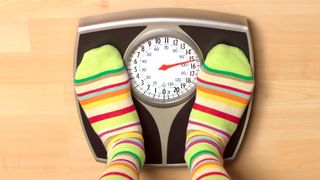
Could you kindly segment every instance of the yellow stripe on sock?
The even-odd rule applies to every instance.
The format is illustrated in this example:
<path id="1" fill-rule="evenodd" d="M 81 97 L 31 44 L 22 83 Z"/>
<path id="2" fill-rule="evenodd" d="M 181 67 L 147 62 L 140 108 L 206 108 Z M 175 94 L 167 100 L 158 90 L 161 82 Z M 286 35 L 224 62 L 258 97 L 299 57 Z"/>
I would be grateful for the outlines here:
<path id="1" fill-rule="evenodd" d="M 246 91 L 251 91 L 253 88 L 251 80 L 250 83 L 246 83 L 239 81 L 227 78 L 211 75 L 208 74 L 203 71 L 201 71 L 198 76 L 201 79 L 210 82 L 216 83 L 233 87 L 237 87 L 235 88 L 240 89 Z"/>
<path id="2" fill-rule="evenodd" d="M 130 132 L 126 133 L 120 134 L 112 138 L 108 143 L 107 145 L 106 143 L 107 150 L 109 151 L 115 143 L 116 141 L 126 138 L 134 138 L 138 139 L 143 142 L 144 142 L 143 138 L 141 134 L 142 133 L 136 132 Z"/>
<path id="3" fill-rule="evenodd" d="M 119 154 L 112 159 L 110 158 L 106 160 L 108 161 L 107 164 L 108 164 L 115 160 L 120 159 L 125 159 L 130 161 L 134 164 L 136 165 L 138 172 L 139 170 L 139 160 L 138 160 L 134 157 L 130 155 L 126 154 Z M 109 155 L 109 150 L 108 153 L 108 157 L 112 157 Z"/>
<path id="4" fill-rule="evenodd" d="M 127 178 L 117 175 L 109 175 L 107 176 L 106 176 L 98 180 L 129 180 Z"/>
<path id="5" fill-rule="evenodd" d="M 210 169 L 212 169 L 209 171 L 213 172 L 212 171 L 213 168 L 217 169 L 217 172 L 223 172 L 223 167 L 220 165 L 216 163 L 210 162 L 210 165 L 209 163 L 204 165 L 199 168 L 196 169 L 196 171 L 194 171 L 191 179 L 194 179 L 194 177 L 200 175 L 205 174 L 203 173 L 198 173 L 201 171 L 210 172 L 206 170 Z"/>
<path id="6" fill-rule="evenodd" d="M 98 101 L 88 104 L 82 106 L 84 110 L 88 110 L 96 107 L 101 106 L 108 104 L 113 103 L 117 101 L 121 101 L 122 100 L 130 97 L 131 95 L 131 93 L 129 92 L 118 96 L 117 96 L 110 98 L 105 99 Z"/>
<path id="7" fill-rule="evenodd" d="M 206 125 L 222 130 L 231 134 L 234 132 L 238 125 L 237 124 L 219 117 L 206 113 L 203 112 L 198 110 L 192 109 L 189 119 L 190 119 L 193 121 L 199 122 Z"/>
<path id="8" fill-rule="evenodd" d="M 141 132 L 142 130 L 140 125 L 138 126 L 134 126 L 126 128 L 121 130 L 115 131 L 111 133 L 105 134 L 104 136 L 100 137 L 102 141 L 105 145 L 107 143 L 106 141 L 111 137 L 115 136 L 119 134 L 130 132 Z"/>
<path id="9" fill-rule="evenodd" d="M 118 128 L 119 127 L 123 127 L 121 126 L 126 125 L 140 121 L 139 120 L 139 119 L 136 111 L 132 111 L 132 112 L 124 114 L 114 117 L 108 119 L 95 122 L 91 124 L 92 128 L 96 131 L 95 132 L 99 134 L 105 131 L 106 131 Z"/>
<path id="10" fill-rule="evenodd" d="M 83 85 L 75 86 L 75 89 L 78 94 L 92 90 L 107 86 L 117 83 L 123 82 L 129 79 L 127 73 L 123 73 L 121 74 L 115 76 L 107 77 L 106 77 L 100 80 L 98 80 L 94 82 Z"/>
<path id="11" fill-rule="evenodd" d="M 220 166 L 221 167 L 216 167 L 210 166 L 212 167 L 208 166 L 210 167 L 204 167 L 204 168 L 200 170 L 196 173 L 193 174 L 191 179 L 194 180 L 200 177 L 200 176 L 209 172 L 221 172 L 227 174 L 224 169 Z M 217 174 L 213 175 L 210 175 L 203 178 L 201 180 L 205 179 L 210 180 L 214 179 L 215 180 L 225 180 L 229 179 L 225 177 L 225 176 Z"/>
<path id="12" fill-rule="evenodd" d="M 244 109 L 246 106 L 246 104 L 244 104 L 228 99 L 218 96 L 206 93 L 199 90 L 197 90 L 197 96 L 203 96 L 201 97 L 205 98 L 215 101 L 221 102 L 223 103 L 239 109 Z"/>
<path id="13" fill-rule="evenodd" d="M 126 93 L 130 92 L 130 87 L 126 87 L 128 88 L 120 89 L 115 91 L 102 94 L 96 96 L 83 100 L 80 101 L 81 106 L 82 105 L 85 105 L 93 103 L 99 101 L 109 98 L 111 98 L 122 94 L 126 94 Z"/>
<path id="14" fill-rule="evenodd" d="M 123 163 L 116 162 L 118 163 L 110 164 L 108 167 L 109 171 L 113 171 L 115 170 L 119 172 L 124 172 L 122 173 L 128 174 L 128 170 L 130 173 L 129 172 L 130 176 L 137 178 L 137 174 L 138 175 L 136 171 L 133 170 L 133 168 L 127 166 L 131 166 L 127 164 L 123 165 L 122 165 Z"/>
<path id="15" fill-rule="evenodd" d="M 192 109 L 191 113 L 189 118 L 193 121 L 199 122 L 203 124 L 208 125 L 215 128 L 225 131 L 230 133 L 237 128 L 238 124 L 234 122 L 228 120 L 218 116 L 201 111 L 196 109 Z"/>
<path id="16" fill-rule="evenodd" d="M 218 158 L 213 157 L 211 154 L 202 154 L 201 156 L 197 156 L 196 159 L 195 157 L 192 163 L 195 165 L 199 162 L 204 159 L 211 158 L 215 159 L 218 164 L 219 159 L 218 161 Z"/>
<path id="17" fill-rule="evenodd" d="M 187 128 L 187 130 L 199 131 L 209 133 L 207 134 L 212 134 L 213 136 L 217 136 L 220 140 L 220 142 L 224 145 L 226 145 L 228 143 L 229 139 L 229 137 L 223 134 L 220 134 L 220 133 L 210 129 L 204 127 L 191 124 L 189 124 Z"/>
<path id="18" fill-rule="evenodd" d="M 130 149 L 130 151 L 132 151 L 136 153 L 142 153 L 142 155 L 144 151 L 138 146 L 134 144 L 128 143 L 123 143 L 119 144 L 117 146 L 113 146 L 112 149 L 113 152 L 121 151 L 121 149 Z M 126 139 L 121 139 L 124 140 L 128 140 L 128 138 L 124 138 Z M 113 154 L 109 154 L 112 156 L 113 156 Z M 139 142 L 138 144 L 140 144 Z"/>
<path id="19" fill-rule="evenodd" d="M 211 176 L 207 176 L 201 179 L 202 180 L 212 180 L 213 176 L 214 178 L 214 180 L 230 180 L 230 179 L 224 176 L 220 175 L 209 175 Z"/>
<path id="20" fill-rule="evenodd" d="M 237 117 L 241 116 L 243 112 L 243 109 L 236 108 L 223 103 L 217 101 L 213 101 L 202 97 L 203 96 L 198 96 L 197 95 L 196 100 L 197 103 L 203 105 L 201 106 L 213 107 L 217 110 L 224 112 Z"/>
<path id="21" fill-rule="evenodd" d="M 118 167 L 112 167 L 110 170 L 108 167 L 104 174 L 110 173 L 113 172 L 118 172 L 124 174 L 125 174 L 130 177 L 134 179 L 135 179 L 136 175 L 134 175 L 125 169 L 121 167 L 122 168 Z M 129 179 L 120 175 L 114 174 L 110 174 L 101 179 L 99 180 L 127 180 Z"/>
<path id="22" fill-rule="evenodd" d="M 85 112 L 88 118 L 102 114 L 111 112 L 117 110 L 122 109 L 124 107 L 128 107 L 132 105 L 133 103 L 131 99 L 124 99 L 120 101 L 118 101 L 101 106 L 98 106 L 98 107 L 86 110 L 86 112 Z"/>

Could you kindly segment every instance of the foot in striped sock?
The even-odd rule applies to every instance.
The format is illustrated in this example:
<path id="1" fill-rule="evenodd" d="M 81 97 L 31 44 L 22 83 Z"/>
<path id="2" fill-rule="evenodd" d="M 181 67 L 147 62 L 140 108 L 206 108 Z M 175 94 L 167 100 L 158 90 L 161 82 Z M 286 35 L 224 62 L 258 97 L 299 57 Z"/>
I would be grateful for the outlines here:
<path id="1" fill-rule="evenodd" d="M 189 168 L 192 173 L 192 179 L 197 180 L 204 179 L 209 180 L 231 179 L 223 166 L 223 152 L 230 138 L 236 129 L 250 98 L 254 85 L 251 68 L 247 58 L 241 50 L 235 47 L 219 44 L 210 50 L 198 76 L 197 83 L 197 88 L 196 99 L 188 121 L 185 155 L 185 159 Z"/>
<path id="2" fill-rule="evenodd" d="M 100 179 L 114 179 L 118 180 L 125 179 L 139 179 L 139 174 L 145 161 L 144 146 L 140 122 L 131 97 L 130 84 L 129 79 L 120 54 L 117 49 L 110 45 L 106 45 L 93 49 L 85 53 L 81 62 L 76 72 L 74 81 L 77 97 L 92 127 L 106 147 L 108 156 L 107 168 Z"/>

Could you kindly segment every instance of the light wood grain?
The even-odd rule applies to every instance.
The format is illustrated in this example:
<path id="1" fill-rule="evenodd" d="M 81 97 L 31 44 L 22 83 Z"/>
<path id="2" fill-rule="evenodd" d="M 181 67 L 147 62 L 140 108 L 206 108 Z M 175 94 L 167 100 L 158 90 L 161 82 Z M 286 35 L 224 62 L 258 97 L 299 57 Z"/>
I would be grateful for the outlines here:
<path id="1" fill-rule="evenodd" d="M 233 179 L 318 179 L 320 166 L 320 94 L 320 2 L 316 0 L 273 0 L 269 1 L 255 0 L 236 1 L 204 0 L 193 1 L 189 0 L 162 1 L 158 0 L 142 0 L 64 1 L 0 1 L 0 37 L 5 37 L 0 42 L 0 155 L 0 179 L 60 179 L 97 179 L 106 165 L 95 162 L 85 141 L 78 118 L 73 94 L 72 73 L 73 53 L 77 24 L 80 17 L 135 8 L 170 7 L 196 8 L 244 15 L 250 19 L 253 34 L 256 62 L 256 77 L 257 81 L 255 101 L 252 117 L 244 143 L 236 160 L 225 164 Z M 172 179 L 189 179 L 189 174 L 187 168 L 144 168 L 141 179 L 167 180 Z"/>
<path id="2" fill-rule="evenodd" d="M 0 22 L 1 26 L 0 31 L 0 44 L 4 45 L 0 47 L 0 52 L 30 52 L 30 43 L 28 29 L 28 23 L 26 19 L 22 19 L 22 18 L 18 19 L 14 19 L 0 18 Z"/>

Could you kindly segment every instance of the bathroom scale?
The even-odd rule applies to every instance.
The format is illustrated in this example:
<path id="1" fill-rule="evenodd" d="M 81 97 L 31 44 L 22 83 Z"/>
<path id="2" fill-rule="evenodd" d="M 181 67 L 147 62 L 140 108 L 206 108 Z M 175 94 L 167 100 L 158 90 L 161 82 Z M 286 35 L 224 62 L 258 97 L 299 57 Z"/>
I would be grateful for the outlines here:
<path id="1" fill-rule="evenodd" d="M 248 58 L 253 70 L 253 52 L 251 38 L 247 18 L 240 16 L 200 10 L 166 8 L 164 9 L 144 9 L 112 13 L 80 19 L 76 40 L 75 51 L 74 72 L 80 63 L 84 53 L 89 50 L 106 44 L 110 44 L 116 47 L 122 56 L 131 81 L 132 97 L 140 119 L 145 143 L 146 165 L 167 166 L 185 166 L 184 155 L 187 123 L 195 98 L 195 90 L 196 78 L 204 59 L 211 48 L 218 44 L 222 43 L 238 47 L 243 51 Z M 107 153 L 102 143 L 91 127 L 83 110 L 77 100 L 77 105 L 83 130 L 89 146 L 95 159 L 100 162 L 107 162 Z M 239 126 L 229 142 L 224 153 L 224 159 L 231 160 L 235 158 L 242 142 L 249 119 L 252 105 L 252 98 L 241 119 Z"/>

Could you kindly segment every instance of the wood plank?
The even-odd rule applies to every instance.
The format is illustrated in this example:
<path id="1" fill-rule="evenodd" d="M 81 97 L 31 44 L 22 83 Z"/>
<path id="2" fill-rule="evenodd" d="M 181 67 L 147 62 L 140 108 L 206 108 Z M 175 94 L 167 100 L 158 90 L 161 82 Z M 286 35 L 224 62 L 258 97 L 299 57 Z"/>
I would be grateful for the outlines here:
<path id="1" fill-rule="evenodd" d="M 136 8 L 167 7 L 178 7 L 204 9 L 238 14 L 248 16 L 252 28 L 256 62 L 256 87 L 255 104 L 250 124 L 242 147 L 236 160 L 225 164 L 233 179 L 318 179 L 320 166 L 320 131 L 320 97 L 319 93 L 320 83 L 320 20 L 320 2 L 316 0 L 268 0 L 221 1 L 215 0 L 173 0 L 138 0 L 126 1 L 122 0 L 62 1 L 4 1 L 0 2 L 0 70 L 1 74 L 0 79 L 0 179 L 63 179 L 97 179 L 104 169 L 105 165 L 94 161 L 81 129 L 75 105 L 72 82 L 73 74 L 73 54 L 77 23 L 80 17 Z M 189 179 L 188 168 L 167 168 L 145 167 L 141 179 L 177 179 Z"/>

